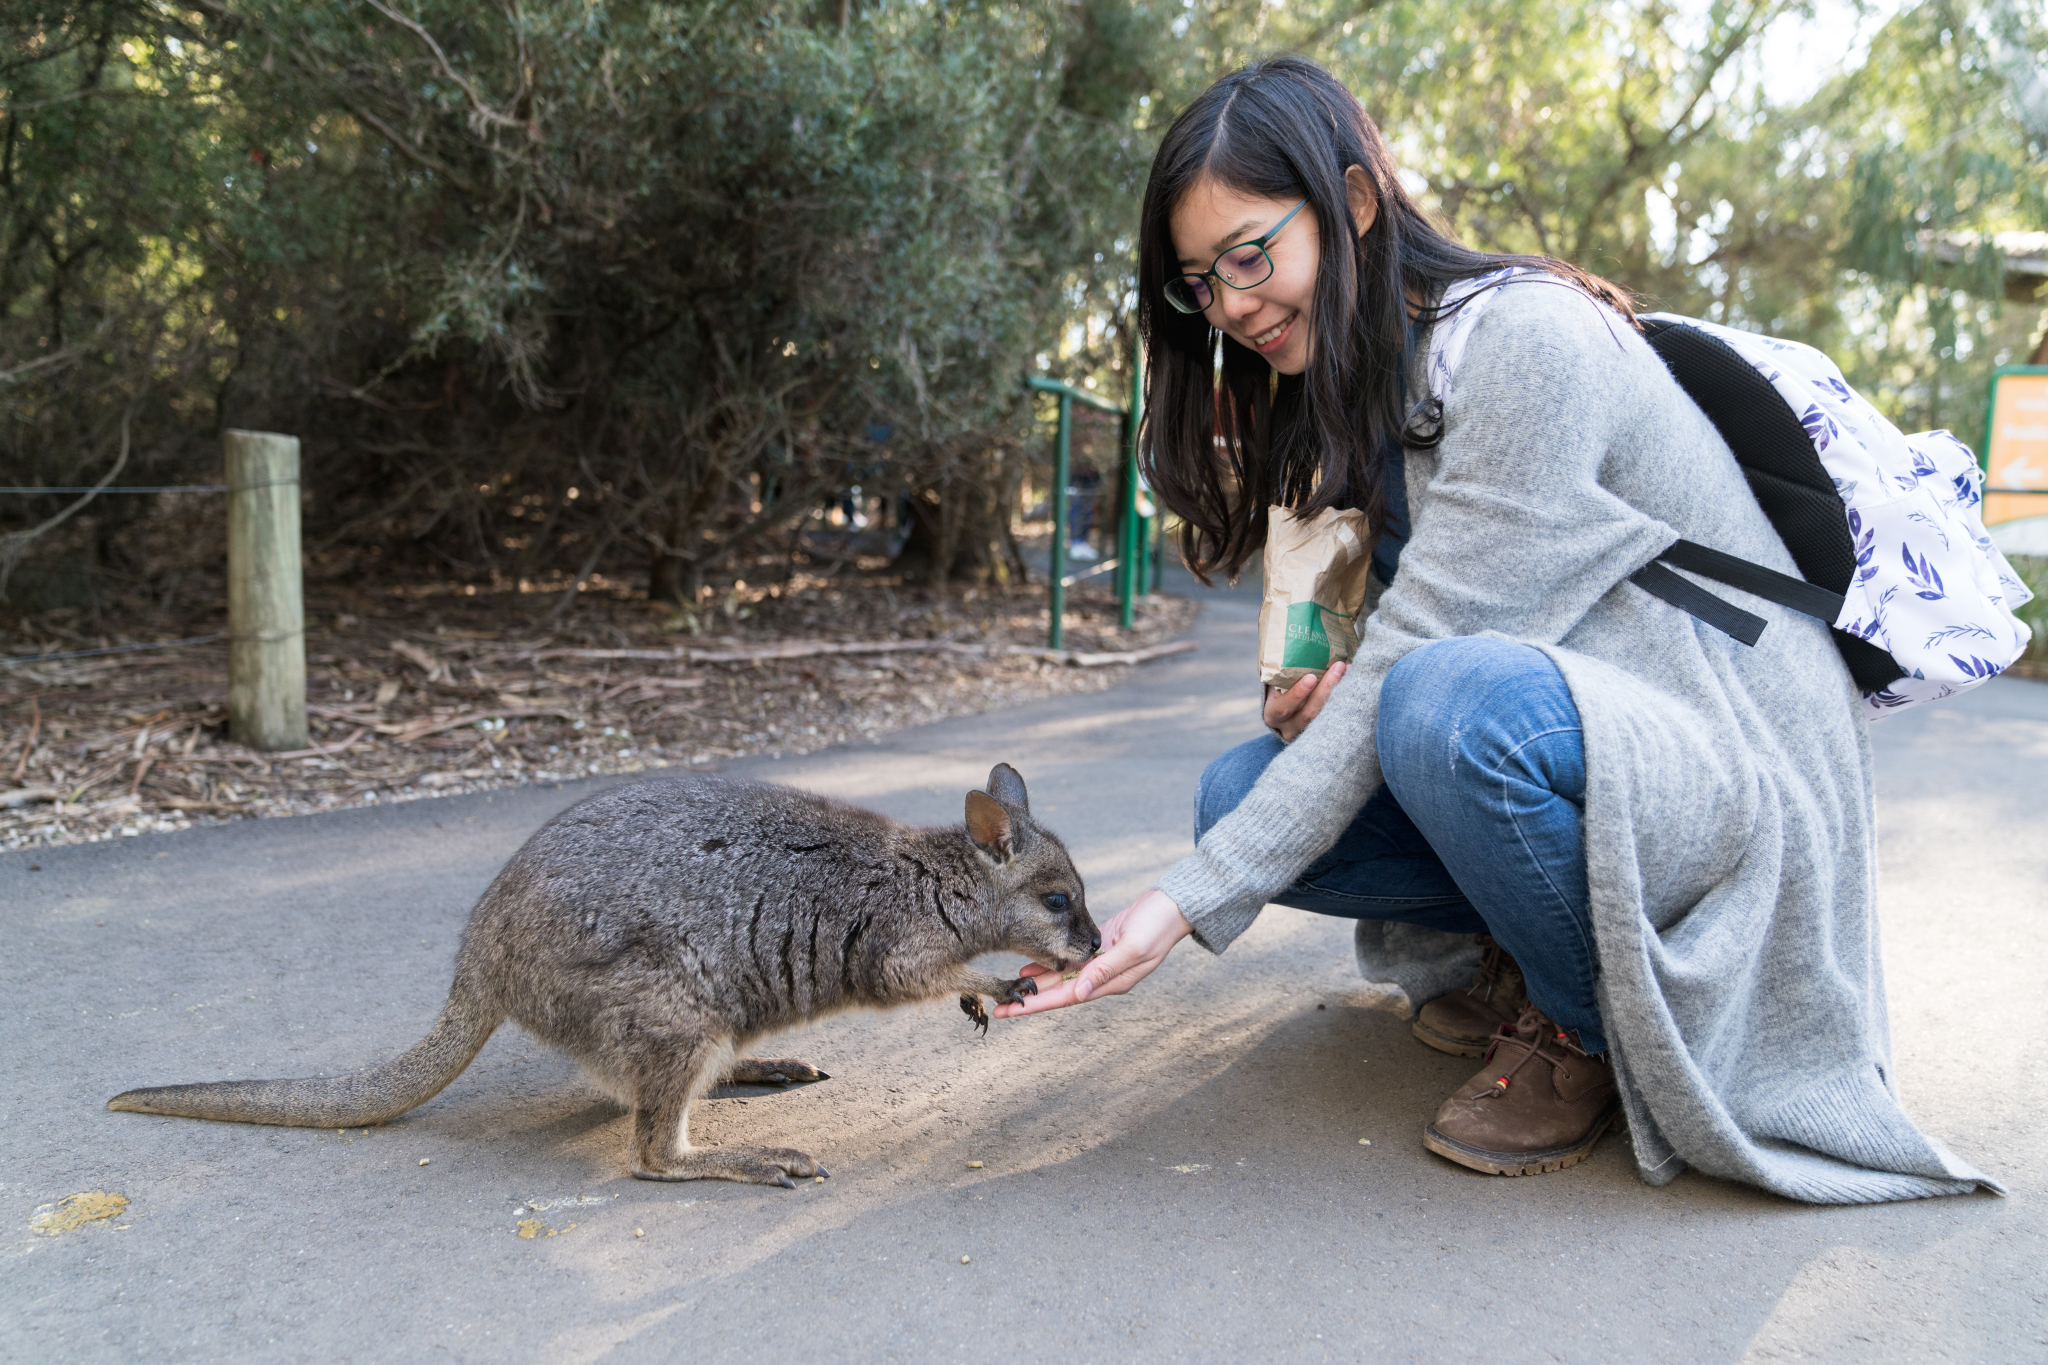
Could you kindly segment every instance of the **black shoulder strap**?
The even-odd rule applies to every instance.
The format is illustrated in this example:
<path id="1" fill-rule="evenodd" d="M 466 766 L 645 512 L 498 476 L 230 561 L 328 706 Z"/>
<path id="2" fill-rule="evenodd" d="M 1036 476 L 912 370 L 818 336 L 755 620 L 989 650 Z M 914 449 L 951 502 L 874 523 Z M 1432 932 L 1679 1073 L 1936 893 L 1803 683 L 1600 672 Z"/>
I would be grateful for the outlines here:
<path id="1" fill-rule="evenodd" d="M 1630 578 L 1636 585 L 1746 645 L 1754 646 L 1768 622 L 1735 606 L 1667 568 L 1672 565 L 1733 586 L 1829 623 L 1839 618 L 1841 598 L 1815 586 L 1690 541 L 1680 540 Z M 1889 653 L 1872 643 L 1832 628 L 1833 639 L 1856 685 L 1865 692 L 1877 692 L 1905 674 Z"/>
<path id="2" fill-rule="evenodd" d="M 1669 570 L 1668 565 L 1717 581 L 1831 624 L 1838 618 L 1844 604 L 1844 596 L 1692 541 L 1679 539 L 1631 578 L 1638 586 L 1752 647 L 1767 623 L 1760 617 L 1737 608 Z"/>
<path id="3" fill-rule="evenodd" d="M 1747 645 L 1753 647 L 1768 623 L 1764 619 L 1736 607 L 1668 569 L 1662 562 L 1653 561 L 1631 576 L 1631 581 L 1657 597 Z"/>
<path id="4" fill-rule="evenodd" d="M 1841 615 L 1845 602 L 1844 595 L 1683 538 L 1668 548 L 1660 557 L 1663 562 L 1738 589 L 1832 624 Z"/>

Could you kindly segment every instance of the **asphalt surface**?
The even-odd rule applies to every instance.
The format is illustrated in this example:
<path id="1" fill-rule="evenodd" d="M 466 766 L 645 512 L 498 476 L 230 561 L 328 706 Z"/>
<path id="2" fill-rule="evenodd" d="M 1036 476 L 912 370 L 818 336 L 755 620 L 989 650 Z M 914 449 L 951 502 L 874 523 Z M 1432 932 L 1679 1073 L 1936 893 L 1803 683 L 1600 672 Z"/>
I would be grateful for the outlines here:
<path id="1" fill-rule="evenodd" d="M 2048 933 L 2048 684 L 2003 680 L 1877 726 L 1885 948 L 1900 1085 L 1919 1121 L 2012 1191 L 1903 1205 L 1818 1210 L 1689 1173 L 1662 1190 L 1642 1186 L 1619 1136 L 1575 1170 L 1517 1181 L 1473 1175 L 1424 1152 L 1419 1130 L 1472 1064 L 1426 1050 L 1361 988 L 1344 923 L 1275 907 L 1222 959 L 1187 945 L 1133 996 L 974 1032 L 952 1002 L 815 1024 L 771 1050 L 812 1060 L 833 1079 L 793 1090 L 727 1089 L 697 1108 L 696 1140 L 802 1146 L 834 1174 L 797 1190 L 637 1182 L 627 1175 L 628 1117 L 564 1061 L 507 1027 L 439 1098 L 386 1127 L 340 1134 L 106 1113 L 104 1100 L 133 1085 L 251 1076 L 330 1074 L 386 1059 L 415 1042 L 438 1012 L 462 919 L 495 870 L 534 827 L 598 783 L 570 784 L 0 856 L 0 1359 L 648 1361 L 1134 1359 L 1705 1361 L 2048 1360 L 2048 1235 L 2042 1224 L 2048 1093 L 2031 1063 L 2048 1020 L 2040 985 Z M 1210 756 L 1255 732 L 1251 594 L 1215 595 L 1200 624 L 1201 652 L 1149 665 L 1122 688 L 908 730 L 870 746 L 735 767 L 924 822 L 952 822 L 996 760 L 1025 773 L 1037 812 L 1070 843 L 1103 919 L 1188 847 L 1192 782 Z M 46 1236 L 30 1229 L 43 1206 L 92 1190 L 125 1195 L 121 1214 Z"/>

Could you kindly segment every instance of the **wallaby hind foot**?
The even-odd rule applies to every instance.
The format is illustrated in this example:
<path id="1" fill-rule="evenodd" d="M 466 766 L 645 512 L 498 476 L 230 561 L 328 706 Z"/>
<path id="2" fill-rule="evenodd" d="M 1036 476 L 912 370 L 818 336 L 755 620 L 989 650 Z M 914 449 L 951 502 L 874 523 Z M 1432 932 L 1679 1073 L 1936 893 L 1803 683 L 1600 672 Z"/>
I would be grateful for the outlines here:
<path id="1" fill-rule="evenodd" d="M 766 1147 L 704 1149 L 691 1147 L 687 1139 L 689 1107 L 702 1076 L 703 1051 L 682 1050 L 673 1071 L 645 1078 L 636 1089 L 632 1173 L 637 1178 L 662 1181 L 714 1179 L 797 1188 L 792 1177 L 826 1177 L 829 1173 L 808 1154 L 794 1149 Z"/>
<path id="2" fill-rule="evenodd" d="M 811 1082 L 831 1079 L 829 1075 L 808 1063 L 792 1058 L 749 1058 L 736 1060 L 724 1078 L 728 1084 L 785 1085 L 797 1082 Z"/>
<path id="3" fill-rule="evenodd" d="M 640 1179 L 676 1182 L 703 1179 L 718 1179 L 796 1189 L 795 1178 L 829 1177 L 829 1172 L 806 1153 L 795 1149 L 762 1147 L 705 1149 L 697 1148 L 665 1158 L 661 1166 L 648 1166 L 636 1161 L 631 1174 Z"/>

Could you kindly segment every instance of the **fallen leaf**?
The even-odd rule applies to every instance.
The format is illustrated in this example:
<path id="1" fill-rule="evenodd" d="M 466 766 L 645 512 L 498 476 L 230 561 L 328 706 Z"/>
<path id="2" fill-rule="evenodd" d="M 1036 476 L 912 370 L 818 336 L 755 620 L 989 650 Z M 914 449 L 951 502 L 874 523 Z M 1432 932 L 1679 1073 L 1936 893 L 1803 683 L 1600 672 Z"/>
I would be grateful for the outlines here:
<path id="1" fill-rule="evenodd" d="M 521 1221 L 517 1226 L 517 1237 L 530 1240 L 539 1237 L 553 1237 L 571 1231 L 580 1224 L 573 1223 L 560 1228 L 548 1228 L 537 1219 L 530 1218 Z"/>
<path id="2" fill-rule="evenodd" d="M 45 1236 L 53 1236 L 82 1227 L 85 1223 L 117 1217 L 131 1202 L 122 1194 L 105 1191 L 92 1191 L 75 1194 L 53 1204 L 39 1207 L 29 1225 L 32 1232 Z"/>

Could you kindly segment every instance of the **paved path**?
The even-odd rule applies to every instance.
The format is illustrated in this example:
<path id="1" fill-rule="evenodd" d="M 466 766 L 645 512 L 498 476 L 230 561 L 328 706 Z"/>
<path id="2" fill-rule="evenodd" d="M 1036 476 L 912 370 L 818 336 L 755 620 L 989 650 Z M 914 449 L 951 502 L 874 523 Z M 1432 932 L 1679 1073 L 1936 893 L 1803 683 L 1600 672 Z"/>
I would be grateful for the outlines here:
<path id="1" fill-rule="evenodd" d="M 1418 1130 L 1470 1065 L 1423 1049 L 1393 1016 L 1366 1007 L 1342 923 L 1274 909 L 1223 960 L 1186 948 L 1132 998 L 972 1033 L 953 1004 L 831 1021 L 789 1039 L 835 1078 L 794 1092 L 731 1090 L 700 1107 L 699 1138 L 800 1145 L 821 1156 L 835 1178 L 794 1191 L 635 1182 L 625 1172 L 628 1119 L 566 1064 L 509 1029 L 437 1100 L 385 1128 L 339 1134 L 108 1114 L 103 1100 L 132 1084 L 345 1070 L 402 1051 L 436 1014 L 468 905 L 525 834 L 592 784 L 465 797 L 0 857 L 0 1359 L 695 1361 L 804 1359 L 978 1361 L 1043 1352 L 1062 1360 L 2008 1360 L 2048 1358 L 2048 1089 L 2038 1076 L 2048 938 L 2048 685 L 2004 681 L 1878 727 L 1886 945 L 1901 1084 L 1918 1118 L 2013 1192 L 1900 1206 L 1814 1210 L 1690 1174 L 1661 1191 L 1640 1185 L 1619 1138 L 1574 1171 L 1516 1181 L 1475 1176 L 1424 1153 Z M 873 746 L 741 767 L 922 821 L 953 821 L 994 760 L 1020 767 L 1039 811 L 1070 841 L 1103 918 L 1187 846 L 1189 790 L 1205 760 L 1255 729 L 1247 677 L 1254 600 L 1232 593 L 1209 603 L 1201 653 L 1151 665 L 1121 689 L 907 731 Z M 103 1188 L 132 1201 L 122 1216 L 47 1238 L 28 1231 L 39 1205 Z M 559 1235 L 517 1236 L 526 1217 Z"/>

